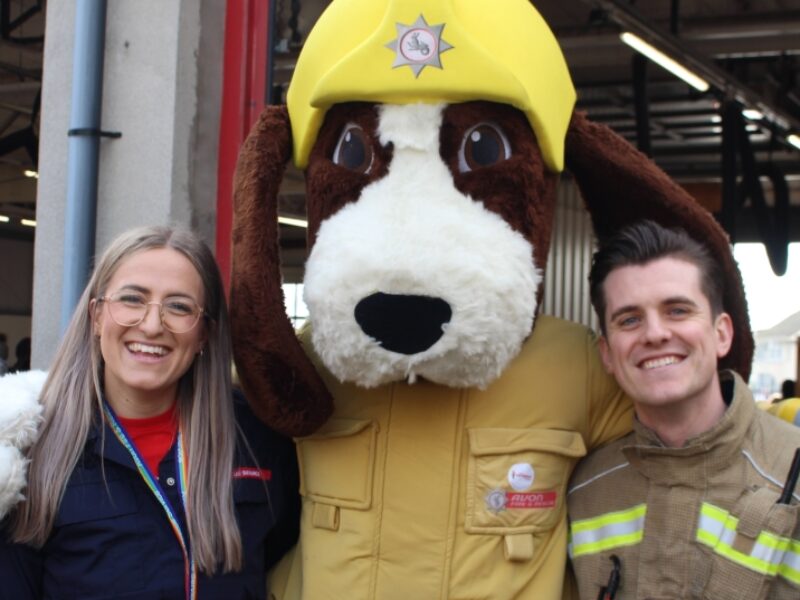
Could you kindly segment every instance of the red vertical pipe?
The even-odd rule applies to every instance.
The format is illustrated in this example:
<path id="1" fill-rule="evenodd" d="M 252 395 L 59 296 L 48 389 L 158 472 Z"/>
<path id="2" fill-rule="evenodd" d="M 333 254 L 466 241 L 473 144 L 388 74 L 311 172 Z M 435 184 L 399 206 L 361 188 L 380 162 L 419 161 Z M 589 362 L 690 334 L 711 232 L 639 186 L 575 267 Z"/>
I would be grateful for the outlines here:
<path id="1" fill-rule="evenodd" d="M 269 34 L 269 0 L 227 0 L 226 6 L 222 97 L 217 174 L 216 255 L 226 290 L 229 290 L 231 263 L 231 237 L 233 210 L 233 180 L 238 151 L 250 128 L 257 118 L 265 104 Z"/>

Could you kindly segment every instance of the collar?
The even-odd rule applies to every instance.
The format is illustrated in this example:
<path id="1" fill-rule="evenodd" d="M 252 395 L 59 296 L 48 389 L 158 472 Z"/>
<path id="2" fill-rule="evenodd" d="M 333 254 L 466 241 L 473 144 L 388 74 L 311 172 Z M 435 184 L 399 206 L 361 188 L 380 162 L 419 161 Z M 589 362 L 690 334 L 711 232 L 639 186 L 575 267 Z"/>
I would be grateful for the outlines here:
<path id="1" fill-rule="evenodd" d="M 113 462 L 132 470 L 137 470 L 135 463 L 127 450 L 120 442 L 110 427 L 103 418 L 102 414 L 97 415 L 87 436 L 86 451 L 91 453 L 99 458 Z"/>
<path id="2" fill-rule="evenodd" d="M 622 450 L 629 462 L 649 478 L 676 484 L 682 482 L 692 483 L 697 479 L 696 469 L 702 469 L 707 472 L 721 470 L 730 465 L 734 457 L 738 455 L 755 416 L 756 406 L 745 383 L 737 373 L 728 370 L 719 372 L 720 381 L 728 408 L 719 422 L 710 429 L 688 440 L 682 448 L 665 447 L 654 432 L 635 420 L 630 444 L 624 446 Z"/>

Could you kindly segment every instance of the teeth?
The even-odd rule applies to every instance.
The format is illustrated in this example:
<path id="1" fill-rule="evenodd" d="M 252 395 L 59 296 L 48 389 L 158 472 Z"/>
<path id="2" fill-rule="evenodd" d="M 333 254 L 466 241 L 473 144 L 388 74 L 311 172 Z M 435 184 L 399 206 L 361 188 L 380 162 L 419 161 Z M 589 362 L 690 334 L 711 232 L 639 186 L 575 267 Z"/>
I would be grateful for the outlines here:
<path id="1" fill-rule="evenodd" d="M 127 346 L 130 351 L 134 352 L 138 352 L 158 355 L 159 356 L 163 356 L 168 352 L 163 347 L 157 346 L 148 345 L 140 343 L 131 343 L 127 345 Z"/>
<path id="2" fill-rule="evenodd" d="M 670 356 L 654 359 L 648 360 L 643 362 L 642 367 L 645 369 L 651 369 L 669 365 L 674 364 L 679 362 L 678 358 L 674 356 Z"/>

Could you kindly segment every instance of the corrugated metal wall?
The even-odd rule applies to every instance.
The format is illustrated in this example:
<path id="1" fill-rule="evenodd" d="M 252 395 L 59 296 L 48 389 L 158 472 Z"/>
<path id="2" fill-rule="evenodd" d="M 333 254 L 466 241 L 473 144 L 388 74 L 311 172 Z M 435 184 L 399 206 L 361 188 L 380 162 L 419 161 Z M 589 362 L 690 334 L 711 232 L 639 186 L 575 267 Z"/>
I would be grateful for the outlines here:
<path id="1" fill-rule="evenodd" d="M 594 245 L 593 233 L 589 214 L 585 209 L 577 187 L 572 180 L 562 179 L 559 188 L 554 229 L 545 277 L 545 291 L 542 308 L 543 313 L 581 323 L 596 329 L 597 321 L 589 300 L 588 277 Z"/>

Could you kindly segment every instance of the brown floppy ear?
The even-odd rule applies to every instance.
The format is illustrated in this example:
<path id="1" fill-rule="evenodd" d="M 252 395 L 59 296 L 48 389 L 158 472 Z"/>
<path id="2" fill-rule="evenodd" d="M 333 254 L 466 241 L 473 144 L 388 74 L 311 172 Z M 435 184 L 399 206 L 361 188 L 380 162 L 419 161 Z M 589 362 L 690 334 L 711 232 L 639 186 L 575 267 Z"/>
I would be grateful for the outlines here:
<path id="1" fill-rule="evenodd" d="M 234 355 L 243 389 L 250 405 L 260 419 L 276 430 L 291 436 L 307 435 L 324 423 L 332 412 L 333 404 L 331 396 L 321 378 L 304 352 L 285 311 L 281 282 L 277 214 L 277 193 L 291 153 L 290 120 L 285 106 L 270 106 L 263 111 L 240 151 L 234 183 L 233 259 L 231 293 L 231 314 Z"/>
<path id="2" fill-rule="evenodd" d="M 724 282 L 724 310 L 731 315 L 734 327 L 733 345 L 730 351 L 720 362 L 720 367 L 736 370 L 746 381 L 749 377 L 753 353 L 753 340 L 741 276 L 733 256 L 727 235 L 709 212 L 702 207 L 682 188 L 648 158 L 606 126 L 590 122 L 583 113 L 575 113 L 571 121 L 566 142 L 566 165 L 575 177 L 592 220 L 595 233 L 599 240 L 612 234 L 621 227 L 641 219 L 651 219 L 665 226 L 683 228 L 694 238 L 707 246 L 721 265 Z"/>

